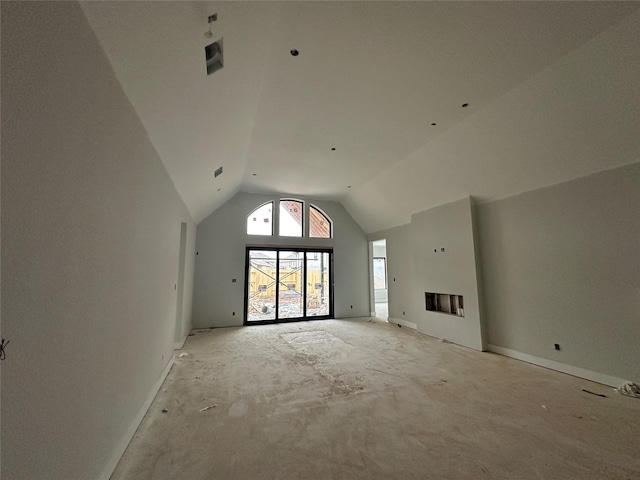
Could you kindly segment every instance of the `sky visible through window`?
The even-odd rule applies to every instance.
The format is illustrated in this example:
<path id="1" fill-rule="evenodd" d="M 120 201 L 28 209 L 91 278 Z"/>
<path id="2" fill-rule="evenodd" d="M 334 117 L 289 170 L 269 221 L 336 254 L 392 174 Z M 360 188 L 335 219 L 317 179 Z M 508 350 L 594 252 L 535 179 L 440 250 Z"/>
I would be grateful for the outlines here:
<path id="1" fill-rule="evenodd" d="M 247 217 L 247 234 L 252 235 L 272 235 L 273 213 L 273 202 L 269 202 L 255 210 Z"/>

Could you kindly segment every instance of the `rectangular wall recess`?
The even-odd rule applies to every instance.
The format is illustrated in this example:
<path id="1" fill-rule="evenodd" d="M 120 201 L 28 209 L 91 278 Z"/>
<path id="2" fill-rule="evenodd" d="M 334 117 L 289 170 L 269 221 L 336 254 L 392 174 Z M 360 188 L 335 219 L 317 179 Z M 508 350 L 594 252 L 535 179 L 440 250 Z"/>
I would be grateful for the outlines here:
<path id="1" fill-rule="evenodd" d="M 437 293 L 433 292 L 425 292 L 425 306 L 427 311 L 431 311 L 441 313 L 457 316 L 464 317 L 464 304 L 462 295 Z"/>

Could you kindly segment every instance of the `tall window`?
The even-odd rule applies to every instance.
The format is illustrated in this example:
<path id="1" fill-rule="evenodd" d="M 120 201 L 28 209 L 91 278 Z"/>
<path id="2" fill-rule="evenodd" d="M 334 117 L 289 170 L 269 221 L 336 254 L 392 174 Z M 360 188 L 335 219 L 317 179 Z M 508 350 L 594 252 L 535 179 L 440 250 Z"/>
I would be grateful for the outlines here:
<path id="1" fill-rule="evenodd" d="M 332 222 L 327 215 L 322 212 L 319 208 L 313 205 L 310 205 L 309 216 L 309 236 L 313 238 L 332 238 Z"/>
<path id="2" fill-rule="evenodd" d="M 247 234 L 252 235 L 262 235 L 271 236 L 273 233 L 273 202 L 269 202 L 254 210 L 247 218 Z"/>
<path id="3" fill-rule="evenodd" d="M 304 205 L 302 201 L 291 199 L 280 199 L 279 220 L 279 236 L 298 237 L 303 237 L 303 223 Z"/>

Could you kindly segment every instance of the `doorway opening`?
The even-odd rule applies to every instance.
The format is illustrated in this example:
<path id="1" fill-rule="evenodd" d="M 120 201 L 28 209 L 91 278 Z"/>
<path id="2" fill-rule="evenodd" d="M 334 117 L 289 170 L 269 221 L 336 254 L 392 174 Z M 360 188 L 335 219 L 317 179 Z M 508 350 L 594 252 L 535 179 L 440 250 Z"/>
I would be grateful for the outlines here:
<path id="1" fill-rule="evenodd" d="M 372 261 L 371 270 L 374 305 L 374 315 L 378 318 L 388 319 L 388 289 L 387 266 L 386 239 L 375 241 L 372 242 Z"/>
<path id="2" fill-rule="evenodd" d="M 174 349 L 181 349 L 186 339 L 187 333 L 185 329 L 183 313 L 184 287 L 186 251 L 187 229 L 187 223 L 181 222 L 180 241 L 178 277 L 175 289 L 177 293 L 176 304 L 175 330 L 174 337 Z"/>
<path id="3" fill-rule="evenodd" d="M 244 325 L 333 318 L 333 249 L 279 247 L 247 247 L 246 254 L 245 305 Z"/>

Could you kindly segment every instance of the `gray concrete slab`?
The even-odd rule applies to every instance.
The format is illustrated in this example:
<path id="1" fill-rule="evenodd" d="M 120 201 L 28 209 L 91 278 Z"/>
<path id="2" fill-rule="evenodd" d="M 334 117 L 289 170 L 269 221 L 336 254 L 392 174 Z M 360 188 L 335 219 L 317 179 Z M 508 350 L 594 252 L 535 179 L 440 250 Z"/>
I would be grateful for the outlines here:
<path id="1" fill-rule="evenodd" d="M 111 479 L 413 479 L 640 479 L 640 400 L 619 395 L 611 388 L 490 353 L 482 353 L 438 340 L 385 322 L 352 319 L 320 321 L 193 331 L 175 364 Z M 586 393 L 583 389 L 606 395 L 601 397 Z"/>

